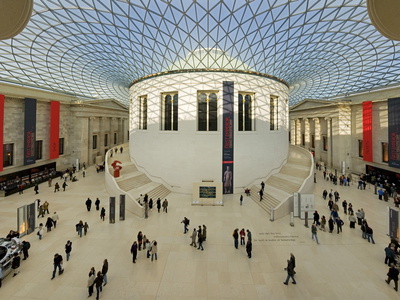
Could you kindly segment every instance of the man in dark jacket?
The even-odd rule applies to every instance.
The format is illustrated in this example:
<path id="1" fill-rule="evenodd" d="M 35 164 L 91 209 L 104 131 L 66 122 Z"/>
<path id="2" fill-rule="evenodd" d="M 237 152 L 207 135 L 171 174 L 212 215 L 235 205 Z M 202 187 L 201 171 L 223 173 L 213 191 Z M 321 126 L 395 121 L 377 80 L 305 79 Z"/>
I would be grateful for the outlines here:
<path id="1" fill-rule="evenodd" d="M 54 263 L 53 261 L 54 268 L 52 276 L 51 280 L 52 279 L 54 279 L 56 272 L 57 268 L 59 268 L 59 274 L 60 276 L 63 272 L 64 271 L 62 267 L 63 260 L 62 256 L 57 253 L 54 256 Z"/>
<path id="2" fill-rule="evenodd" d="M 85 203 L 87 207 L 88 212 L 90 212 L 92 203 L 92 200 L 89 198 L 88 198 Z"/>
<path id="3" fill-rule="evenodd" d="M 288 264 L 286 269 L 285 269 L 287 272 L 287 277 L 285 282 L 282 282 L 286 285 L 288 285 L 289 279 L 290 278 L 292 278 L 292 283 L 295 284 L 296 284 L 296 282 L 294 278 L 294 270 L 293 261 L 291 260 L 287 260 L 287 262 Z"/>
<path id="4" fill-rule="evenodd" d="M 97 291 L 96 300 L 100 299 L 99 298 L 99 293 L 102 292 L 103 276 L 100 271 L 97 274 L 97 276 L 94 282 L 94 283 L 96 287 L 96 293 Z"/>
<path id="5" fill-rule="evenodd" d="M 387 284 L 390 284 L 390 281 L 393 280 L 395 284 L 394 290 L 398 291 L 398 279 L 399 271 L 396 267 L 395 269 L 395 265 L 392 263 L 390 266 L 390 268 L 387 274 L 388 278 L 389 279 L 385 280 Z"/>

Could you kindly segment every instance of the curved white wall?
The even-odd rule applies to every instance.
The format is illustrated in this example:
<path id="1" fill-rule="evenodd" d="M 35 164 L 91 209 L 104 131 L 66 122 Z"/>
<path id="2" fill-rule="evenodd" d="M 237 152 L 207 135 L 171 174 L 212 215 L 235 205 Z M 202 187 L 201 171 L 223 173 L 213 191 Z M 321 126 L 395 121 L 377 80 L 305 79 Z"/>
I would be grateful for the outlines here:
<path id="1" fill-rule="evenodd" d="M 254 75 L 222 72 L 216 73 L 201 72 L 164 75 L 141 81 L 133 85 L 130 89 L 130 154 L 134 159 L 139 169 L 147 174 L 154 181 L 164 183 L 175 192 L 192 193 L 192 182 L 199 182 L 207 179 L 217 181 L 222 181 L 222 96 L 223 81 L 234 81 L 234 182 L 235 192 L 242 192 L 244 187 L 256 179 L 263 178 L 273 169 L 279 167 L 287 157 L 288 149 L 288 89 L 286 85 L 271 79 Z M 218 131 L 210 132 L 203 132 L 197 131 L 197 94 L 198 90 L 218 90 Z M 178 120 L 178 131 L 161 131 L 161 94 L 167 92 L 178 92 L 179 96 Z M 238 92 L 250 92 L 255 94 L 255 130 L 250 132 L 238 132 Z M 278 130 L 270 132 L 269 113 L 269 105 L 270 95 L 279 96 L 279 102 Z M 147 130 L 138 129 L 139 96 L 147 95 L 148 107 L 148 121 Z"/>

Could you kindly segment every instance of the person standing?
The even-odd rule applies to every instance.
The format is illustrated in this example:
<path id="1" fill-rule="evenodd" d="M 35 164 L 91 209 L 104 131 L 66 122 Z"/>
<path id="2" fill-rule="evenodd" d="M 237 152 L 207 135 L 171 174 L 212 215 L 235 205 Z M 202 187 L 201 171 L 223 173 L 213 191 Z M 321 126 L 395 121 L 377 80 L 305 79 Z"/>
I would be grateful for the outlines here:
<path id="1" fill-rule="evenodd" d="M 245 241 L 245 231 L 243 227 L 242 229 L 239 234 L 240 234 L 240 245 L 244 245 L 246 244 Z"/>
<path id="2" fill-rule="evenodd" d="M 15 251 L 14 256 L 12 260 L 11 266 L 14 271 L 13 277 L 14 277 L 19 273 L 20 261 L 20 257 L 17 251 L 16 253 Z"/>
<path id="3" fill-rule="evenodd" d="M 166 198 L 163 202 L 162 206 L 163 208 L 163 212 L 164 210 L 167 214 L 168 206 L 168 201 Z"/>
<path id="4" fill-rule="evenodd" d="M 54 268 L 52 276 L 51 280 L 55 278 L 56 271 L 58 267 L 59 270 L 59 274 L 60 276 L 63 272 L 64 271 L 62 267 L 63 260 L 62 256 L 57 253 L 54 255 L 54 259 L 53 262 Z"/>
<path id="5" fill-rule="evenodd" d="M 159 197 L 156 202 L 156 206 L 157 206 L 158 213 L 160 213 L 161 205 L 161 200 Z"/>
<path id="6" fill-rule="evenodd" d="M 243 199 L 243 195 L 241 195 L 240 198 L 240 205 L 242 205 Z"/>
<path id="7" fill-rule="evenodd" d="M 326 220 L 325 216 L 322 216 L 321 221 L 321 227 L 320 225 L 321 230 L 325 232 L 326 230 L 325 231 Z"/>
<path id="8" fill-rule="evenodd" d="M 86 207 L 87 207 L 87 211 L 90 212 L 92 203 L 92 200 L 89 198 L 88 198 L 85 203 Z"/>
<path id="9" fill-rule="evenodd" d="M 261 185 L 261 190 L 264 191 L 265 184 L 262 180 Z"/>
<path id="10" fill-rule="evenodd" d="M 102 207 L 100 214 L 100 218 L 104 221 L 105 220 L 105 216 L 106 212 L 104 207 Z"/>
<path id="11" fill-rule="evenodd" d="M 44 232 L 43 229 L 43 223 L 41 223 L 40 222 L 39 227 L 37 234 L 39 236 L 39 240 L 41 240 Z"/>
<path id="12" fill-rule="evenodd" d="M 263 191 L 262 188 L 259 192 L 260 200 L 261 202 L 263 198 Z"/>
<path id="13" fill-rule="evenodd" d="M 27 241 L 23 241 L 22 244 L 22 251 L 24 255 L 23 261 L 24 260 L 26 260 L 29 256 L 28 250 L 30 249 L 30 243 Z"/>
<path id="14" fill-rule="evenodd" d="M 89 275 L 88 284 L 87 284 L 89 296 L 87 297 L 91 297 L 93 293 L 95 277 L 95 274 L 91 273 L 89 273 Z"/>
<path id="15" fill-rule="evenodd" d="M 155 241 L 152 242 L 151 251 L 151 260 L 152 262 L 154 257 L 156 261 L 157 259 L 157 242 Z"/>
<path id="16" fill-rule="evenodd" d="M 350 228 L 355 228 L 356 218 L 354 215 L 353 211 L 350 211 L 349 209 L 349 216 Z"/>
<path id="17" fill-rule="evenodd" d="M 343 220 L 339 217 L 337 217 L 336 220 L 337 230 L 337 234 L 339 234 L 339 231 L 342 232 L 342 227 L 344 224 Z"/>
<path id="18" fill-rule="evenodd" d="M 107 280 L 108 264 L 108 260 L 106 259 L 104 259 L 101 273 L 102 273 L 103 277 L 104 285 L 102 286 L 105 286 L 106 285 L 108 281 Z"/>
<path id="19" fill-rule="evenodd" d="M 249 239 L 246 244 L 246 253 L 247 251 L 248 258 L 251 258 L 252 254 L 252 243 Z"/>
<path id="20" fill-rule="evenodd" d="M 131 247 L 131 250 L 130 251 L 132 255 L 133 263 L 136 263 L 137 255 L 138 248 L 137 243 L 135 240 Z"/>
<path id="21" fill-rule="evenodd" d="M 311 229 L 312 235 L 312 239 L 313 241 L 315 237 L 315 239 L 318 245 L 319 243 L 317 235 L 317 228 L 316 224 L 312 224 Z"/>
<path id="22" fill-rule="evenodd" d="M 393 280 L 395 284 L 394 290 L 397 291 L 398 291 L 398 282 L 399 270 L 396 268 L 394 263 L 391 263 L 390 266 L 389 270 L 387 274 L 388 277 L 387 280 L 385 280 L 388 285 L 389 285 L 391 280 Z"/>
<path id="23" fill-rule="evenodd" d="M 123 147 L 121 145 L 120 150 L 121 155 L 123 152 Z"/>
<path id="24" fill-rule="evenodd" d="M 100 202 L 99 198 L 96 198 L 95 204 L 97 212 L 98 210 L 99 212 L 99 208 Z"/>
<path id="25" fill-rule="evenodd" d="M 56 182 L 54 192 L 55 193 L 58 191 L 59 192 L 60 187 L 58 182 Z"/>
<path id="26" fill-rule="evenodd" d="M 363 217 L 362 213 L 360 209 L 358 209 L 358 211 L 356 213 L 357 220 L 358 224 L 359 225 L 361 226 L 362 225 L 362 221 Z"/>
<path id="27" fill-rule="evenodd" d="M 86 221 L 83 226 L 84 233 L 85 237 L 89 228 L 89 226 Z"/>
<path id="28" fill-rule="evenodd" d="M 202 245 L 203 241 L 204 241 L 204 237 L 202 233 L 201 232 L 198 236 L 198 248 L 197 246 L 198 251 L 201 247 L 202 252 L 204 249 Z"/>
<path id="29" fill-rule="evenodd" d="M 192 236 L 191 234 L 191 239 L 192 241 L 190 245 L 191 246 L 197 247 L 196 242 L 197 232 L 195 227 L 193 230 Z"/>
<path id="30" fill-rule="evenodd" d="M 318 225 L 319 223 L 319 219 L 320 217 L 317 211 L 316 210 L 313 214 L 313 224 L 314 224 Z"/>
<path id="31" fill-rule="evenodd" d="M 389 265 L 389 267 L 391 263 L 394 263 L 395 265 L 395 255 L 394 246 L 395 245 L 391 244 L 383 250 L 385 250 L 385 264 Z"/>
<path id="32" fill-rule="evenodd" d="M 68 240 L 65 246 L 66 258 L 67 261 L 69 261 L 70 254 L 72 250 L 72 242 L 69 240 Z"/>
<path id="33" fill-rule="evenodd" d="M 370 242 L 372 241 L 372 244 L 375 244 L 373 237 L 373 231 L 371 227 L 367 225 L 366 228 L 366 235 L 369 243 Z"/>
<path id="34" fill-rule="evenodd" d="M 294 278 L 294 269 L 293 262 L 291 260 L 287 260 L 287 266 L 285 270 L 287 271 L 287 277 L 284 283 L 286 285 L 288 285 L 289 279 L 290 277 L 292 280 L 292 284 L 296 284 L 296 282 Z M 311 225 L 314 226 L 315 226 L 315 224 Z"/>
<path id="35" fill-rule="evenodd" d="M 98 271 L 97 276 L 94 281 L 94 283 L 96 287 L 96 300 L 100 299 L 99 298 L 99 295 L 101 291 L 102 293 L 103 276 L 100 271 Z"/>
<path id="36" fill-rule="evenodd" d="M 332 216 L 331 216 L 328 221 L 329 231 L 329 233 L 332 233 L 334 229 L 334 222 Z"/>
<path id="37" fill-rule="evenodd" d="M 247 229 L 247 239 L 251 241 L 252 241 L 252 235 L 251 231 Z"/>
<path id="38" fill-rule="evenodd" d="M 326 200 L 328 193 L 326 189 L 323 191 L 323 199 Z"/>
<path id="39" fill-rule="evenodd" d="M 34 187 L 35 194 L 39 194 L 39 193 L 38 190 L 39 192 L 39 187 L 37 183 L 36 183 Z"/>
<path id="40" fill-rule="evenodd" d="M 151 212 L 153 208 L 153 200 L 151 197 L 148 204 L 149 204 L 149 208 Z"/>
<path id="41" fill-rule="evenodd" d="M 203 242 L 206 241 L 207 233 L 207 228 L 203 223 L 202 237 L 203 235 Z"/>
<path id="42" fill-rule="evenodd" d="M 52 221 L 53 221 L 54 228 L 56 228 L 57 221 L 59 220 L 59 217 L 57 213 L 55 211 L 52 217 Z"/>
<path id="43" fill-rule="evenodd" d="M 49 208 L 48 210 L 49 206 L 49 204 L 46 200 L 43 204 L 43 209 L 45 213 L 46 211 L 48 215 L 49 213 Z"/>
<path id="44" fill-rule="evenodd" d="M 342 206 L 344 210 L 344 214 L 347 214 L 347 202 L 348 201 L 344 200 L 343 199 Z"/>
<path id="45" fill-rule="evenodd" d="M 137 236 L 138 246 L 138 250 L 141 251 L 141 247 L 143 242 L 143 235 L 141 231 L 139 231 Z"/>
<path id="46" fill-rule="evenodd" d="M 239 237 L 238 228 L 236 228 L 233 233 L 234 243 L 235 248 L 238 249 L 238 241 Z"/>

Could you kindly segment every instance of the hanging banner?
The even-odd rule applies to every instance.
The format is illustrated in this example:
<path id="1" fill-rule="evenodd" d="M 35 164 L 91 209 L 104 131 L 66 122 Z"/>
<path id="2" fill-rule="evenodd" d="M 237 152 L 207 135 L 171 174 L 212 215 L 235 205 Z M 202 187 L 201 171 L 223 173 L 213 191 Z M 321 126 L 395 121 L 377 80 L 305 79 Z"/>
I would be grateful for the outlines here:
<path id="1" fill-rule="evenodd" d="M 392 167 L 400 168 L 400 98 L 393 98 L 388 100 L 388 142 L 389 162 L 389 166 Z"/>
<path id="2" fill-rule="evenodd" d="M 115 197 L 110 197 L 109 200 L 109 223 L 111 224 L 115 223 L 115 199 L 116 201 Z"/>
<path id="3" fill-rule="evenodd" d="M 234 167 L 233 169 L 234 161 L 234 147 L 233 149 L 234 138 L 233 134 L 234 128 L 234 81 L 224 81 L 223 84 L 223 138 L 222 145 L 223 143 L 222 155 L 223 153 L 222 162 L 222 172 L 223 190 L 223 194 L 233 194 L 233 177 Z"/>
<path id="4" fill-rule="evenodd" d="M 399 238 L 399 213 L 397 210 L 390 208 L 389 209 L 389 234 L 390 238 Z"/>
<path id="5" fill-rule="evenodd" d="M 3 163 L 4 159 L 3 157 L 4 153 L 3 150 L 4 138 L 4 107 L 5 97 L 4 95 L 0 95 L 0 171 L 3 171 Z"/>
<path id="6" fill-rule="evenodd" d="M 36 143 L 36 115 L 37 99 L 25 98 L 25 108 L 24 131 L 24 165 L 34 164 L 36 161 L 35 145 Z"/>
<path id="7" fill-rule="evenodd" d="M 121 221 L 125 220 L 125 196 L 126 195 L 122 194 L 120 196 L 120 206 L 119 204 L 120 209 L 120 213 L 119 220 Z"/>
<path id="8" fill-rule="evenodd" d="M 51 113 L 50 114 L 50 145 L 49 158 L 51 159 L 55 159 L 59 157 L 59 132 L 60 110 L 60 102 L 56 101 L 51 101 L 50 104 Z"/>
<path id="9" fill-rule="evenodd" d="M 362 143 L 363 151 L 363 160 L 366 161 L 373 162 L 373 153 L 372 132 L 372 101 L 366 101 L 362 103 L 363 113 L 362 112 L 363 118 L 363 139 Z"/>

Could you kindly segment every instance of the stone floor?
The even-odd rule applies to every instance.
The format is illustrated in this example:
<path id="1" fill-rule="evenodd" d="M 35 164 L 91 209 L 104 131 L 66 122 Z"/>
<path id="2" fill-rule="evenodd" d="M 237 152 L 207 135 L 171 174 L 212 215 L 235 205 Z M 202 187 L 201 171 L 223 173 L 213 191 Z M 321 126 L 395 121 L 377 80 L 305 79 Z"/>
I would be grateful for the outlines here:
<path id="1" fill-rule="evenodd" d="M 94 201 L 98 196 L 108 212 L 108 196 L 104 187 L 104 174 L 96 172 L 90 167 L 85 178 L 78 174 L 79 182 L 69 183 L 66 192 L 55 193 L 45 183 L 40 185 L 39 198 L 50 203 L 50 213 L 57 211 L 60 217 L 57 227 L 45 235 L 40 242 L 34 233 L 23 238 L 31 242 L 30 258 L 22 262 L 19 275 L 6 277 L 0 290 L 0 299 L 20 300 L 37 299 L 85 299 L 88 295 L 86 286 L 90 267 L 100 270 L 105 257 L 109 260 L 108 284 L 100 295 L 101 299 L 306 299 L 395 299 L 400 295 L 384 282 L 388 268 L 384 264 L 384 249 L 389 241 L 387 234 L 387 203 L 378 200 L 371 187 L 362 192 L 354 185 L 347 187 L 335 186 L 322 180 L 322 172 L 318 172 L 314 191 L 317 208 L 321 215 L 329 216 L 328 209 L 321 196 L 323 188 L 337 189 L 341 195 L 341 200 L 345 199 L 357 209 L 363 207 L 370 225 L 374 230 L 375 246 L 361 238 L 361 229 L 350 229 L 346 215 L 343 234 L 318 232 L 320 246 L 312 241 L 310 229 L 304 226 L 304 221 L 295 218 L 295 226 L 291 228 L 289 217 L 272 222 L 256 203 L 245 197 L 242 206 L 239 205 L 239 195 L 226 197 L 224 206 L 209 207 L 190 206 L 191 198 L 187 195 L 169 194 L 169 213 L 151 212 L 149 219 L 139 219 L 128 214 L 125 221 L 118 221 L 114 224 L 100 220 L 98 211 L 87 212 L 84 201 L 89 197 Z M 37 198 L 31 188 L 25 191 L 24 195 L 14 195 L 0 200 L 0 230 L 4 236 L 16 226 L 16 207 L 32 202 Z M 159 244 L 158 260 L 152 262 L 145 257 L 145 252 L 141 250 L 136 264 L 132 263 L 130 248 L 139 230 Z M 190 231 L 196 226 L 205 224 L 208 230 L 203 252 L 190 246 L 189 234 L 183 234 L 183 225 L 181 221 L 186 215 L 190 220 Z M 233 247 L 232 231 L 236 228 L 250 229 L 253 234 L 253 257 L 248 259 L 243 245 L 238 250 Z M 65 273 L 50 281 L 53 268 L 53 255 L 58 252 L 65 257 L 64 246 L 67 240 L 73 241 L 72 254 L 69 262 L 64 262 Z M 282 285 L 286 275 L 284 268 L 291 252 L 296 256 L 296 275 L 297 285 Z M 87 221 L 90 227 L 88 235 L 81 238 L 75 233 L 75 224 L 80 220 Z"/>

